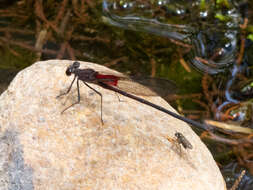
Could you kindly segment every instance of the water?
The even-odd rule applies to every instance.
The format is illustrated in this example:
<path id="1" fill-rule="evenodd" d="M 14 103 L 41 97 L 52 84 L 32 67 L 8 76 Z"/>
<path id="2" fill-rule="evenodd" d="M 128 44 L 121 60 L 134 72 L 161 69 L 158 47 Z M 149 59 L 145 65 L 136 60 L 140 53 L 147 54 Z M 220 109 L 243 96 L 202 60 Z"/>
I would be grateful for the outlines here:
<path id="1" fill-rule="evenodd" d="M 219 13 L 220 9 L 213 5 L 213 1 L 207 1 L 203 6 L 200 1 L 167 0 L 149 1 L 110 1 L 103 0 L 104 21 L 113 25 L 130 30 L 145 32 L 172 39 L 193 46 L 187 56 L 195 67 L 202 72 L 206 72 L 210 74 L 217 74 L 223 72 L 229 67 L 235 63 L 238 49 L 238 37 L 240 25 L 244 22 L 239 10 L 235 5 L 222 10 L 222 13 Z"/>

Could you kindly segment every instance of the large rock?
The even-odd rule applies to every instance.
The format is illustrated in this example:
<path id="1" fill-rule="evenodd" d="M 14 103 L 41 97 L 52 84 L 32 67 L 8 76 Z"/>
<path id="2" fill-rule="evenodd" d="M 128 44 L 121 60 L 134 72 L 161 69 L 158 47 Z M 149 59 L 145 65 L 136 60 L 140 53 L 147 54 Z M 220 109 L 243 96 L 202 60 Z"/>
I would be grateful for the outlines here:
<path id="1" fill-rule="evenodd" d="M 194 133 L 188 125 L 159 111 L 128 98 L 119 95 L 120 101 L 115 93 L 94 85 L 90 85 L 103 94 L 103 112 L 104 126 L 100 120 L 100 97 L 80 82 L 81 103 L 74 106 L 61 115 L 61 111 L 66 107 L 77 100 L 76 84 L 68 95 L 56 100 L 57 95 L 66 91 L 73 78 L 65 76 L 66 67 L 70 65 L 72 61 L 49 60 L 51 61 L 38 62 L 25 69 L 17 75 L 8 88 L 0 97 L 0 124 L 1 128 L 0 139 L 0 189 L 24 190 L 37 189 L 67 190 L 74 189 L 131 189 L 192 190 L 225 190 L 225 184 L 220 171 L 207 148 Z M 168 141 L 167 137 L 173 138 L 176 131 L 182 132 L 192 144 L 193 149 L 185 149 L 177 145 L 173 140 Z M 174 110 L 160 97 L 144 97 L 148 100 L 170 110 Z M 90 63 L 81 62 L 82 69 L 89 67 L 101 71 L 109 71 L 105 67 Z"/>

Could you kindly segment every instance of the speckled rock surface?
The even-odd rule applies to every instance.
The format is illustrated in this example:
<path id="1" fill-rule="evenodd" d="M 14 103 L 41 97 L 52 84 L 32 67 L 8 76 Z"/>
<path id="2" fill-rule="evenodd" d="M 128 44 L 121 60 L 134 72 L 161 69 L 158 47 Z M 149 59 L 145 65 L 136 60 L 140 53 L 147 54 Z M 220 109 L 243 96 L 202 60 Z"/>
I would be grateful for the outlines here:
<path id="1" fill-rule="evenodd" d="M 67 96 L 58 99 L 54 98 L 68 88 L 73 78 L 65 76 L 66 67 L 72 63 L 71 61 L 50 60 L 43 62 L 38 62 L 19 73 L 12 82 L 9 87 L 0 97 L 0 189 L 23 189 L 27 190 L 34 189 L 46 190 L 111 189 L 133 190 L 137 189 L 184 190 L 188 189 L 195 190 L 225 190 L 225 184 L 221 174 L 209 151 L 189 126 L 182 122 L 152 108 L 120 95 L 120 103 L 114 92 L 109 91 L 95 85 L 91 85 L 103 95 L 103 112 L 104 126 L 100 121 L 100 97 L 91 90 L 81 83 L 81 103 L 71 108 L 61 115 L 61 111 L 77 99 L 76 84 Z M 167 137 L 173 138 L 176 131 L 182 132 L 193 145 L 193 150 L 179 149 L 175 142 L 167 140 Z M 169 109 L 173 110 L 164 100 L 158 97 L 145 97 L 145 99 Z M 99 71 L 109 70 L 107 68 L 91 63 L 81 62 L 81 68 L 91 67 Z"/>

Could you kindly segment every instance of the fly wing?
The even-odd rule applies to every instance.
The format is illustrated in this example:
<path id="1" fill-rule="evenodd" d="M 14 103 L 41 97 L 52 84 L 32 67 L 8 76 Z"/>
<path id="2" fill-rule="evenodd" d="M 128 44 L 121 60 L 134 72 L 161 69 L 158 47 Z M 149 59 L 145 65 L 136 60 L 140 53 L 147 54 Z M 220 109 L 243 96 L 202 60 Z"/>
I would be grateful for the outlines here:
<path id="1" fill-rule="evenodd" d="M 179 140 L 183 147 L 186 149 L 189 148 L 187 149 L 192 149 L 193 147 L 189 141 L 182 135 Z"/>
<path id="2" fill-rule="evenodd" d="M 172 94 L 176 93 L 176 84 L 171 81 L 164 79 L 155 78 L 147 77 L 131 77 L 127 78 L 123 77 L 120 77 L 118 81 L 117 87 L 120 89 L 133 94 L 144 96 L 160 96 L 164 97 L 168 95 L 168 94 Z"/>

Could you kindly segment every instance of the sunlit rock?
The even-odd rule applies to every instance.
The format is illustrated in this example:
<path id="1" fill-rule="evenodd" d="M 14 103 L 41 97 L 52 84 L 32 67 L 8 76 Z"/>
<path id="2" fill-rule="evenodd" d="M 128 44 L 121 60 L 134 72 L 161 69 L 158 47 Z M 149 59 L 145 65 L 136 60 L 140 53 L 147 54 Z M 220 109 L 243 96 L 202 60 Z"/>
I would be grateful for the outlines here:
<path id="1" fill-rule="evenodd" d="M 65 76 L 66 67 L 70 65 L 71 61 L 50 60 L 50 61 L 38 62 L 18 73 L 8 88 L 0 97 L 0 124 L 1 128 L 0 141 L 0 164 L 1 170 L 0 189 L 52 189 L 56 190 L 73 189 L 145 189 L 184 190 L 188 189 L 195 190 L 225 190 L 225 184 L 220 171 L 207 148 L 189 126 L 180 121 L 143 104 L 119 95 L 120 101 L 115 93 L 94 85 L 90 85 L 103 94 L 103 113 L 104 125 L 101 124 L 100 115 L 100 97 L 80 82 L 81 102 L 61 114 L 64 108 L 77 100 L 76 83 L 68 95 L 56 100 L 56 96 L 67 90 L 73 78 Z M 175 146 L 175 141 L 167 141 L 173 139 L 176 131 L 182 133 L 192 145 L 193 149 L 185 149 L 181 146 Z M 173 110 L 164 100 L 158 97 L 146 97 L 147 100 L 171 110 Z M 81 61 L 81 68 L 89 67 L 99 71 L 109 71 L 105 67 Z"/>

